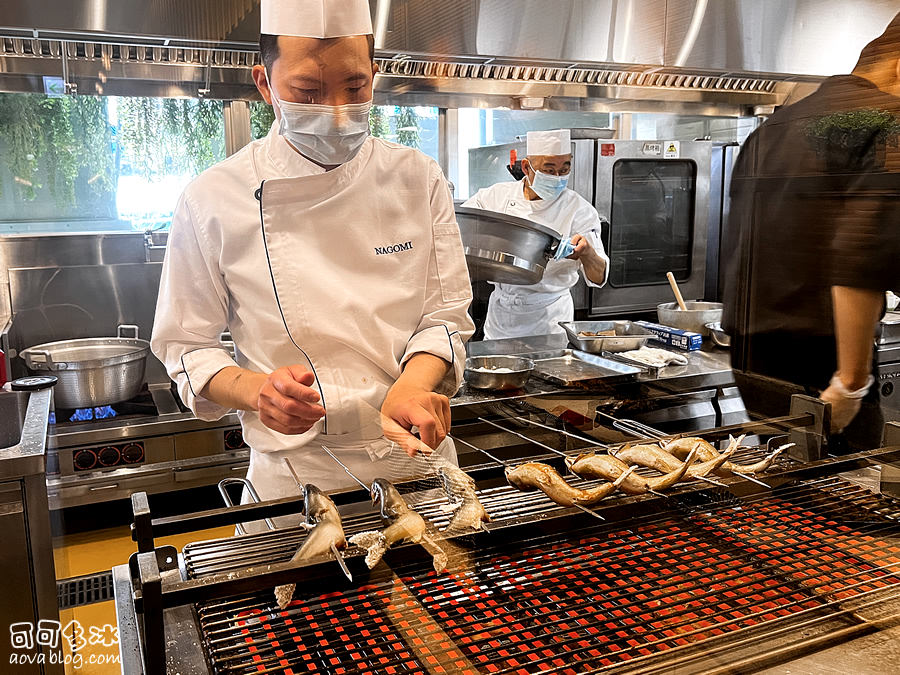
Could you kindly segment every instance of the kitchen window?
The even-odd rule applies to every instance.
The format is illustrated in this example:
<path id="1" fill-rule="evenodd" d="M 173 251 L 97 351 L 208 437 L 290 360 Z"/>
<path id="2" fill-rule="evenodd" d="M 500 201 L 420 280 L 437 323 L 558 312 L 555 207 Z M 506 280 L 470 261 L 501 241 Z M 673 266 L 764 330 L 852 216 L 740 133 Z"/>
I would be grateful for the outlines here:
<path id="1" fill-rule="evenodd" d="M 225 157 L 223 102 L 211 100 L 129 97 L 59 96 L 0 93 L 0 233 L 167 229 L 178 198 L 185 185 L 198 174 Z"/>
<path id="2" fill-rule="evenodd" d="M 439 111 L 436 107 L 414 106 L 394 106 L 374 105 L 370 112 L 370 129 L 373 136 L 418 149 L 437 161 L 439 156 Z"/>

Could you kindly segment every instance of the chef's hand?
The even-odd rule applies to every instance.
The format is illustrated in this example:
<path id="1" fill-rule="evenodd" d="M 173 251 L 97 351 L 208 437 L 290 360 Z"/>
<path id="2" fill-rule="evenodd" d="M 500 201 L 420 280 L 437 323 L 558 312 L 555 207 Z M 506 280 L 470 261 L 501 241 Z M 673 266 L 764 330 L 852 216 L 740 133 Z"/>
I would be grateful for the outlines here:
<path id="1" fill-rule="evenodd" d="M 446 396 L 398 381 L 389 391 L 381 410 L 383 431 L 386 438 L 399 445 L 412 458 L 420 452 L 428 454 L 443 442 L 450 430 L 451 420 L 449 400 Z M 410 431 L 417 426 L 421 440 L 417 439 Z"/>
<path id="2" fill-rule="evenodd" d="M 582 262 L 584 274 L 591 282 L 598 285 L 604 285 L 606 277 L 607 260 L 596 252 L 587 239 L 579 234 L 575 234 L 570 242 L 575 246 L 574 252 L 566 258 Z"/>
<path id="3" fill-rule="evenodd" d="M 858 398 L 848 398 L 842 395 L 836 387 L 830 386 L 821 394 L 820 399 L 831 404 L 831 433 L 839 433 L 851 423 L 861 408 L 862 400 Z"/>
<path id="4" fill-rule="evenodd" d="M 318 392 L 311 388 L 315 381 L 314 374 L 299 364 L 280 368 L 268 375 L 259 390 L 257 408 L 260 420 L 265 426 L 280 433 L 292 435 L 304 433 L 314 426 L 325 414 L 325 409 L 319 404 L 320 396 Z"/>
<path id="5" fill-rule="evenodd" d="M 579 260 L 583 257 L 589 258 L 596 253 L 586 238 L 579 234 L 573 236 L 571 243 L 575 247 L 574 251 L 566 258 L 574 260 Z"/>

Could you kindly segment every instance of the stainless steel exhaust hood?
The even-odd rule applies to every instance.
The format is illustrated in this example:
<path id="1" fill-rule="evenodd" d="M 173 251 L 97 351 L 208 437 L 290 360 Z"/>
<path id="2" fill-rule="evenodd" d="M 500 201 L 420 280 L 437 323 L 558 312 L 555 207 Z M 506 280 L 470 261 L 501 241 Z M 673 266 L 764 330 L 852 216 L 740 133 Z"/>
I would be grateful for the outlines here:
<path id="1" fill-rule="evenodd" d="M 377 55 L 382 74 L 376 82 L 376 101 L 402 104 L 583 110 L 656 111 L 739 114 L 753 106 L 774 106 L 813 88 L 823 76 L 851 70 L 860 48 L 883 29 L 900 7 L 898 0 L 657 0 L 369 0 L 376 26 Z M 0 90 L 42 91 L 41 76 L 66 74 L 82 93 L 196 96 L 201 88 L 215 98 L 255 98 L 248 70 L 257 62 L 258 0 L 5 0 L 0 14 Z"/>

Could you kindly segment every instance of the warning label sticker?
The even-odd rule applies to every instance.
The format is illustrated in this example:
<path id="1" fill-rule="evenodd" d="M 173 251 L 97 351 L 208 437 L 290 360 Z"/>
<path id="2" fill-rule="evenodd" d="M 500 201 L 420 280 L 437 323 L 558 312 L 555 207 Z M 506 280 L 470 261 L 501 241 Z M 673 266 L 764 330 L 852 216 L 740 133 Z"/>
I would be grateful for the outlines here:
<path id="1" fill-rule="evenodd" d="M 664 157 L 668 159 L 679 158 L 680 156 L 680 141 L 669 141 L 664 144 L 665 149 L 664 152 Z"/>

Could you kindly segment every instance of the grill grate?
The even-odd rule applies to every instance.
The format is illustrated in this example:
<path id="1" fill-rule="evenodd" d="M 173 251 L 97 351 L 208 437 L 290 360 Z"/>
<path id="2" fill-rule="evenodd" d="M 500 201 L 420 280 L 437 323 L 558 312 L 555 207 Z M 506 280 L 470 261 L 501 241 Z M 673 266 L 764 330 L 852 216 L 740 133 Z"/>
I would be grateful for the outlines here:
<path id="1" fill-rule="evenodd" d="M 483 673 L 573 673 L 685 663 L 748 638 L 806 630 L 833 631 L 861 621 L 856 612 L 900 595 L 900 550 L 896 504 L 835 477 L 787 487 L 736 502 L 728 493 L 706 492 L 677 499 L 677 507 L 660 514 L 570 532 L 542 535 L 520 545 L 492 544 L 489 536 L 478 538 L 484 549 L 454 551 L 450 573 L 435 575 L 421 559 L 395 564 L 391 576 L 374 576 L 371 585 L 334 594 L 299 593 L 286 611 L 278 611 L 269 592 L 203 604 L 197 610 L 210 661 L 217 673 L 314 672 L 355 673 L 456 672 Z M 184 550 L 188 570 L 213 570 L 210 545 L 196 544 Z M 730 647 L 723 659 L 739 657 Z M 297 541 L 287 543 L 288 556 Z"/>
<path id="2" fill-rule="evenodd" d="M 65 579 L 57 581 L 57 589 L 58 605 L 61 610 L 107 601 L 113 599 L 113 585 L 111 572 L 102 572 L 96 574 Z"/>

